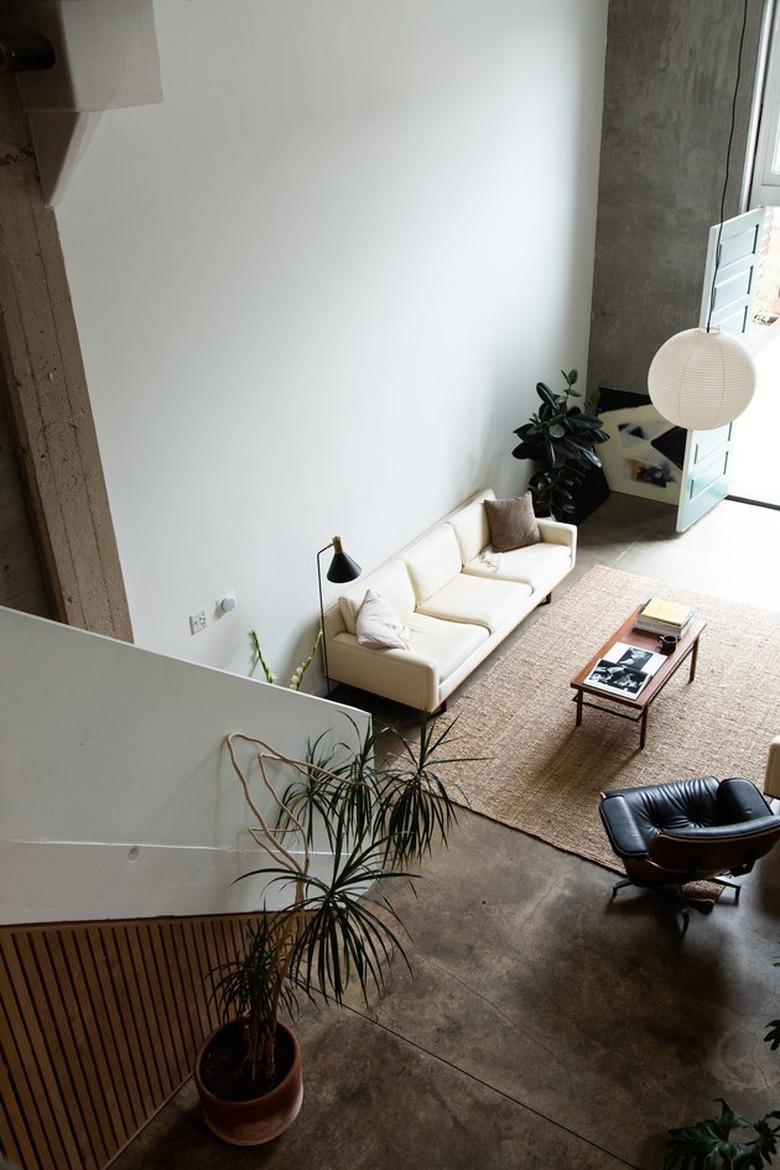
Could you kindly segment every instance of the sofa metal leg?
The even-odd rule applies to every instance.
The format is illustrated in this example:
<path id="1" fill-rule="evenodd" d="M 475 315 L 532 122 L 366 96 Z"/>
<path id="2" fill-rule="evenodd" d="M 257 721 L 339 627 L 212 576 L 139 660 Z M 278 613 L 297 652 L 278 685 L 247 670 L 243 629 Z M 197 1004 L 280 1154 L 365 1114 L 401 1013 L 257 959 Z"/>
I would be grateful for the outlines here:
<path id="1" fill-rule="evenodd" d="M 616 883 L 613 887 L 611 897 L 614 898 L 617 892 L 621 889 L 629 886 L 633 884 L 629 877 Z"/>
<path id="2" fill-rule="evenodd" d="M 440 705 L 433 713 L 434 718 L 446 713 L 448 705 L 448 701 L 445 699 Z"/>
<path id="3" fill-rule="evenodd" d="M 543 605 L 547 605 L 551 603 L 553 594 L 551 590 L 548 594 L 540 604 Z"/>

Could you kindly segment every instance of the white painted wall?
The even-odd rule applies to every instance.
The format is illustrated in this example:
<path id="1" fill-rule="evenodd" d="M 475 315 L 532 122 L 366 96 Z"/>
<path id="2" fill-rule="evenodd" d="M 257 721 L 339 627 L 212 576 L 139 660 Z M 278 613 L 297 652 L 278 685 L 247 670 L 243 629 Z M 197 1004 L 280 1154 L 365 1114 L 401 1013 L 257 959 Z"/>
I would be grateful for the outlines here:
<path id="1" fill-rule="evenodd" d="M 314 552 L 337 532 L 364 569 L 374 567 L 480 485 L 514 493 L 525 479 L 511 455 L 513 432 L 533 408 L 537 380 L 555 381 L 559 366 L 585 368 L 593 258 L 607 0 L 230 0 L 159 0 L 155 6 L 165 97 L 162 106 L 114 111 L 103 120 L 58 213 L 136 637 L 140 645 L 244 673 L 250 660 L 246 630 L 257 625 L 269 658 L 286 672 L 303 656 L 317 626 Z M 238 589 L 238 608 L 216 620 L 213 601 L 230 587 Z M 186 617 L 205 605 L 209 629 L 191 638 Z"/>
<path id="2" fill-rule="evenodd" d="M 100 636 L 0 607 L 0 923 L 219 913 L 257 908 L 263 886 L 254 880 L 231 886 L 232 879 L 268 861 L 246 831 L 254 823 L 222 742 L 227 733 L 238 730 L 265 740 L 281 751 L 301 759 L 308 741 L 333 728 L 337 741 L 351 741 L 369 728 L 368 715 L 327 701 L 170 658 Z M 265 816 L 275 807 L 255 775 L 253 794 Z M 329 867 L 324 855 L 313 867 L 316 873 Z M 242 757 L 251 764 L 251 748 Z"/>

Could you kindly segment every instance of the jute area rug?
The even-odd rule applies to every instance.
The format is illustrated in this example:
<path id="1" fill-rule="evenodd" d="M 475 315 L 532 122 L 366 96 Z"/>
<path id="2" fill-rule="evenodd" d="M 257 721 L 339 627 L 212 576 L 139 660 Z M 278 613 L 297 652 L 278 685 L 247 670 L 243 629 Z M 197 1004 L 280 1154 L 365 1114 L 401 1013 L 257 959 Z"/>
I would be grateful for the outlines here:
<path id="1" fill-rule="evenodd" d="M 448 767 L 447 778 L 461 786 L 462 802 L 476 812 L 611 869 L 621 869 L 608 844 L 598 814 L 599 790 L 641 786 L 704 775 L 744 777 L 762 784 L 769 742 L 780 730 L 780 613 L 736 604 L 598 565 L 549 608 L 450 708 L 459 718 L 453 735 L 458 754 L 488 757 L 482 762 Z M 585 707 L 582 726 L 577 730 L 570 681 L 635 607 L 652 595 L 689 604 L 708 624 L 701 638 L 696 680 L 688 684 L 688 663 L 683 663 L 650 709 L 646 748 L 640 752 L 638 725 Z"/>

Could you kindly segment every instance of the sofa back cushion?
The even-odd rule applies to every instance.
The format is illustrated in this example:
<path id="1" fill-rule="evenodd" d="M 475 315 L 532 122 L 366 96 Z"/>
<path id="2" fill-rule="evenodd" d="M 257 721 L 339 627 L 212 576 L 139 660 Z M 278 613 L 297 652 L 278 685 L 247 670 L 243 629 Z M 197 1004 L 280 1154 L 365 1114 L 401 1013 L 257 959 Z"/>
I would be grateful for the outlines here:
<path id="1" fill-rule="evenodd" d="M 374 572 L 359 579 L 339 597 L 339 606 L 346 631 L 354 635 L 356 631 L 356 617 L 368 590 L 373 590 L 387 601 L 399 618 L 403 620 L 413 612 L 416 604 L 415 595 L 407 568 L 403 560 L 396 559 L 389 562 Z"/>
<path id="2" fill-rule="evenodd" d="M 461 554 L 455 532 L 451 524 L 445 522 L 439 525 L 414 545 L 403 555 L 411 580 L 417 604 L 425 601 L 461 572 L 462 566 Z"/>
<path id="3" fill-rule="evenodd" d="M 460 550 L 461 558 L 464 565 L 474 560 L 490 542 L 490 537 L 484 500 L 495 499 L 494 491 L 486 488 L 472 501 L 449 517 L 449 522 L 454 529 Z"/>

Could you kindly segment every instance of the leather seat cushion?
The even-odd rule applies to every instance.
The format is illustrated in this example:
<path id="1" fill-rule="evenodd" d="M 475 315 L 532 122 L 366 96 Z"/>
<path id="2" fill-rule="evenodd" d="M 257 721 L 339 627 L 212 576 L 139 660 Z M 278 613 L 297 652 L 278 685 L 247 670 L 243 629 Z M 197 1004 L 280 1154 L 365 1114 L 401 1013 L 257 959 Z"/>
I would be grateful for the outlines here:
<path id="1" fill-rule="evenodd" d="M 472 559 L 464 566 L 464 573 L 496 580 L 502 580 L 529 584 L 535 592 L 545 588 L 549 582 L 558 580 L 571 568 L 571 558 L 569 548 L 563 545 L 542 542 L 511 551 L 493 555 L 498 561 L 498 567 L 493 567 L 479 556 Z"/>
<path id="2" fill-rule="evenodd" d="M 417 607 L 417 613 L 450 621 L 470 623 L 485 627 L 493 632 L 506 625 L 519 610 L 532 591 L 530 585 L 498 580 L 486 580 L 482 577 L 460 573 Z"/>
<path id="3" fill-rule="evenodd" d="M 601 804 L 602 817 L 613 847 L 618 854 L 626 853 L 632 856 L 646 854 L 652 839 L 659 834 L 709 826 L 717 823 L 718 815 L 717 793 L 719 781 L 712 776 L 673 783 L 610 792 Z"/>

